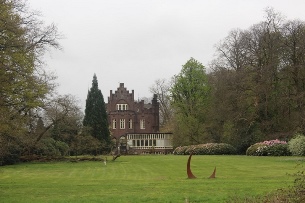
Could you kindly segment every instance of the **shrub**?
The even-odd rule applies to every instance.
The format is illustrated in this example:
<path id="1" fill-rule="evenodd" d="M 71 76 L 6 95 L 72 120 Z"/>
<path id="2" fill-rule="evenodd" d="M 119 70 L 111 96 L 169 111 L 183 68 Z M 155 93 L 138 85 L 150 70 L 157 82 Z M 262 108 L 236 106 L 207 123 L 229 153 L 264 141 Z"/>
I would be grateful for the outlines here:
<path id="1" fill-rule="evenodd" d="M 246 155 L 251 156 L 267 156 L 267 145 L 265 144 L 260 143 L 256 143 L 252 145 L 247 149 L 246 154 Z"/>
<path id="2" fill-rule="evenodd" d="M 268 147 L 267 150 L 267 155 L 270 156 L 290 156 L 291 154 L 288 148 L 288 145 L 286 144 L 275 144 L 273 145 Z"/>
<path id="3" fill-rule="evenodd" d="M 8 165 L 17 163 L 21 160 L 19 158 L 20 156 L 20 151 L 21 149 L 19 145 L 15 144 L 7 144 L 7 145 L 1 148 L 0 151 L 0 166 L 4 165 Z"/>
<path id="4" fill-rule="evenodd" d="M 190 147 L 188 146 L 179 146 L 178 148 L 177 146 L 173 152 L 173 154 L 178 155 L 185 155 L 185 151 Z"/>
<path id="5" fill-rule="evenodd" d="M 193 154 L 202 155 L 218 155 L 231 154 L 235 154 L 236 152 L 235 148 L 232 145 L 224 143 L 206 143 L 208 144 L 203 144 L 187 146 L 179 147 L 176 148 L 173 153 L 177 155 L 182 155 L 189 154 L 192 152 Z"/>
<path id="6" fill-rule="evenodd" d="M 247 149 L 246 154 L 246 155 L 251 156 L 286 156 L 290 155 L 290 151 L 288 149 L 287 142 L 276 139 L 277 140 L 272 140 L 256 143 L 252 145 Z"/>
<path id="7" fill-rule="evenodd" d="M 289 141 L 288 145 L 289 151 L 293 154 L 291 155 L 300 156 L 304 156 L 305 154 L 305 136 L 301 134 L 297 134 L 294 138 Z"/>
<path id="8" fill-rule="evenodd" d="M 39 155 L 46 156 L 66 156 L 69 150 L 69 146 L 65 143 L 61 141 L 57 141 L 52 138 L 44 138 L 46 139 L 42 139 L 40 143 L 36 146 L 35 153 Z"/>

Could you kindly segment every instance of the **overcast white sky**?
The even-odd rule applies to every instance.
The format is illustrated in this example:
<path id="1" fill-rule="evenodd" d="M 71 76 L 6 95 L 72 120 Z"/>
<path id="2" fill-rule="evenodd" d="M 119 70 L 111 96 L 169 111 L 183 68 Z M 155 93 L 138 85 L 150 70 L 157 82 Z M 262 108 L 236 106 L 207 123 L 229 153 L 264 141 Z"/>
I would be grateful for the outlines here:
<path id="1" fill-rule="evenodd" d="M 73 94 L 80 100 L 80 105 L 84 109 L 88 90 L 91 86 L 93 76 L 95 72 L 106 103 L 111 90 L 115 91 L 120 83 L 124 83 L 128 90 L 135 90 L 135 99 L 152 96 L 148 88 L 153 85 L 155 80 L 163 78 L 168 79 L 180 72 L 182 66 L 192 57 L 207 67 L 215 52 L 215 44 L 224 39 L 233 28 L 247 29 L 252 25 L 258 23 L 263 20 L 265 15 L 264 10 L 268 7 L 272 7 L 276 11 L 281 13 L 290 20 L 296 19 L 305 20 L 305 0 L 171 0 L 28 0 L 28 4 L 31 9 L 41 11 L 42 19 L 47 24 L 54 23 L 65 37 L 60 41 L 63 51 L 53 51 L 46 55 L 46 61 L 49 69 L 53 70 L 58 77 L 59 86 L 58 90 L 60 94 Z"/>

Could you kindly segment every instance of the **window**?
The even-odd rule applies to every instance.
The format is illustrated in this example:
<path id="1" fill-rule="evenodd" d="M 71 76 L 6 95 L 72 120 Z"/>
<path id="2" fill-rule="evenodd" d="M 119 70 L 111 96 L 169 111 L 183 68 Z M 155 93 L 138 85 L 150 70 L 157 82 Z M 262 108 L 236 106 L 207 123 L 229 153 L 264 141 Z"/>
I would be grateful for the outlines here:
<path id="1" fill-rule="evenodd" d="M 132 129 L 132 119 L 129 119 L 129 129 Z"/>
<path id="2" fill-rule="evenodd" d="M 116 119 L 113 119 L 113 129 L 116 129 L 117 123 L 116 124 Z"/>
<path id="3" fill-rule="evenodd" d="M 140 129 L 145 129 L 145 119 L 141 119 L 140 122 Z"/>
<path id="4" fill-rule="evenodd" d="M 120 129 L 125 129 L 125 119 L 120 119 Z"/>
<path id="5" fill-rule="evenodd" d="M 123 111 L 128 110 L 128 105 L 126 104 L 117 104 L 116 106 L 116 110 L 122 110 Z"/>

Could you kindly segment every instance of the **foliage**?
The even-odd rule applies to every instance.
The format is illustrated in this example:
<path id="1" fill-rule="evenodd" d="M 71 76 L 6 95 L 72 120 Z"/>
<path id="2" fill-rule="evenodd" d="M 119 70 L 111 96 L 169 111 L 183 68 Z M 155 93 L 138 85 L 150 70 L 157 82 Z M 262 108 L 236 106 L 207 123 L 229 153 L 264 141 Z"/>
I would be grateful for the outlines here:
<path id="1" fill-rule="evenodd" d="M 246 155 L 251 156 L 287 156 L 291 155 L 288 149 L 288 147 L 287 142 L 276 139 L 277 140 L 271 140 L 253 144 L 247 149 L 246 154 Z"/>
<path id="2" fill-rule="evenodd" d="M 90 154 L 93 155 L 101 154 L 102 151 L 105 150 L 106 146 L 102 145 L 100 141 L 92 136 L 90 135 L 77 135 L 73 137 L 70 147 L 70 155 L 74 155 L 74 156 Z"/>
<path id="3" fill-rule="evenodd" d="M 211 70 L 207 75 L 199 71 L 196 76 L 191 74 L 199 70 L 191 67 L 202 67 L 194 60 L 189 60 L 178 75 L 174 79 L 171 90 L 173 114 L 174 146 L 197 144 L 204 142 L 221 142 L 233 145 L 239 154 L 244 154 L 250 145 L 264 139 L 269 140 L 277 138 L 285 140 L 289 140 L 295 132 L 305 133 L 305 121 L 303 117 L 305 110 L 305 69 L 301 68 L 305 65 L 305 43 L 304 39 L 305 33 L 305 22 L 298 20 L 285 20 L 280 13 L 275 12 L 272 8 L 267 8 L 265 20 L 256 24 L 245 30 L 239 29 L 232 30 L 217 46 L 217 57 L 212 62 L 209 68 Z M 278 151 L 277 147 L 272 147 L 270 153 L 278 154 L 274 150 Z M 199 76 L 203 78 L 198 80 Z"/>
<path id="4" fill-rule="evenodd" d="M 78 106 L 77 101 L 72 95 L 62 95 L 64 96 L 59 96 L 55 98 L 50 102 L 48 104 L 45 108 L 44 115 L 44 119 L 47 124 L 40 133 L 38 133 L 39 137 L 48 136 L 55 140 L 64 142 L 70 145 L 74 136 L 78 135 L 83 129 L 82 122 L 83 117 L 83 113 L 81 112 L 81 108 Z"/>
<path id="5" fill-rule="evenodd" d="M 206 144 L 193 145 L 189 146 L 178 147 L 174 150 L 173 154 L 178 155 L 184 155 L 192 153 L 192 154 L 201 155 L 224 155 L 224 154 L 228 155 L 232 154 L 236 154 L 236 150 L 232 145 L 224 143 L 208 143 Z"/>
<path id="6" fill-rule="evenodd" d="M 53 157 L 60 156 L 64 156 L 68 155 L 69 150 L 69 146 L 64 142 L 60 141 L 57 141 L 51 138 L 44 138 L 46 139 L 42 139 L 42 141 L 37 145 L 35 150 L 35 154 L 42 156 L 49 156 Z"/>
<path id="7" fill-rule="evenodd" d="M 0 112 L 2 115 L 0 119 L 0 136 L 7 134 L 13 135 L 20 130 L 23 131 L 28 121 L 25 117 L 29 117 L 32 109 L 42 106 L 47 96 L 54 88 L 52 81 L 54 77 L 46 72 L 42 67 L 42 63 L 41 59 L 45 51 L 49 48 L 59 48 L 57 40 L 60 37 L 54 25 L 44 26 L 42 22 L 38 20 L 37 15 L 27 9 L 25 4 L 19 0 L 1 0 L 0 7 L 0 96 Z"/>
<path id="8" fill-rule="evenodd" d="M 19 144 L 18 140 L 14 140 L 0 136 L 0 166 L 5 165 L 14 164 L 19 162 L 20 152 L 21 154 L 21 148 L 19 145 Z"/>
<path id="9" fill-rule="evenodd" d="M 204 141 L 206 141 L 205 134 L 203 130 L 203 125 L 206 119 L 205 112 L 209 103 L 209 89 L 205 68 L 202 64 L 193 58 L 192 58 L 183 65 L 180 73 L 174 77 L 174 81 L 171 89 L 170 90 L 172 101 L 172 105 L 174 109 L 174 119 L 175 117 L 174 134 L 175 138 L 174 141 L 176 146 L 181 145 L 198 144 Z"/>
<path id="10" fill-rule="evenodd" d="M 110 144 L 110 134 L 108 121 L 108 117 L 103 96 L 99 88 L 98 87 L 98 83 L 96 75 L 94 74 L 92 82 L 92 86 L 88 92 L 87 96 L 85 112 L 84 120 L 83 121 L 83 125 L 90 128 L 90 134 L 94 137 L 102 142 L 106 142 L 106 143 Z"/>
<path id="11" fill-rule="evenodd" d="M 217 58 L 212 62 L 210 67 L 212 71 L 209 74 L 209 84 L 211 88 L 211 93 L 212 101 L 208 114 L 209 118 L 208 123 L 209 129 L 204 129 L 213 135 L 220 135 L 220 142 L 232 144 L 240 153 L 244 153 L 250 145 L 263 139 L 270 140 L 277 138 L 282 139 L 289 140 L 295 131 L 305 133 L 305 128 L 303 116 L 305 111 L 305 79 L 304 63 L 305 49 L 305 22 L 297 20 L 283 20 L 282 15 L 269 8 L 266 11 L 266 16 L 265 20 L 252 26 L 248 30 L 236 29 L 231 31 L 226 38 L 221 41 L 217 46 Z"/>
<path id="12" fill-rule="evenodd" d="M 291 153 L 288 148 L 288 145 L 286 144 L 275 144 L 271 146 L 270 146 L 267 151 L 268 156 L 290 156 L 291 154 Z"/>
<path id="13" fill-rule="evenodd" d="M 292 188 L 291 187 L 289 191 L 291 191 L 289 196 L 291 200 L 295 201 L 296 202 L 305 202 L 305 169 L 303 165 L 301 170 L 300 170 L 296 173 L 294 175 L 295 178 L 293 187 Z"/>
<path id="14" fill-rule="evenodd" d="M 264 150 L 268 148 L 267 147 L 265 144 L 257 143 L 252 145 L 247 149 L 246 154 L 246 155 L 251 156 L 266 156 L 267 154 L 266 150 Z"/>
<path id="15" fill-rule="evenodd" d="M 25 150 L 30 148 L 29 144 L 33 144 L 35 126 L 39 117 L 37 114 L 45 105 L 51 93 L 53 93 L 55 87 L 53 74 L 46 72 L 43 67 L 43 63 L 42 59 L 45 52 L 50 48 L 60 48 L 58 42 L 60 36 L 55 25 L 51 25 L 45 26 L 43 22 L 38 19 L 38 14 L 29 10 L 23 0 L 0 0 L 0 116 L 0 140 L 5 143 L 0 147 L 0 160 L 4 163 L 12 163 L 18 160 L 21 153 Z"/>
<path id="16" fill-rule="evenodd" d="M 305 156 L 305 136 L 302 134 L 298 134 L 288 142 L 288 147 L 290 151 L 293 154 L 291 155 L 298 156 Z"/>
<path id="17" fill-rule="evenodd" d="M 173 152 L 173 154 L 178 155 L 185 155 L 186 154 L 186 150 L 187 150 L 191 147 L 189 146 L 179 146 L 178 148 L 177 146 Z"/>

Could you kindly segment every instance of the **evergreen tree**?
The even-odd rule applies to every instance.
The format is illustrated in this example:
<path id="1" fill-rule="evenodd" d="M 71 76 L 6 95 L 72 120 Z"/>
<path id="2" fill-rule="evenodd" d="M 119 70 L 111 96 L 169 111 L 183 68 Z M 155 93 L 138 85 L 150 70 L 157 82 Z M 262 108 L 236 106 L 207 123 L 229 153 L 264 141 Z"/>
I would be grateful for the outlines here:
<path id="1" fill-rule="evenodd" d="M 102 91 L 98 89 L 98 83 L 97 79 L 96 74 L 94 74 L 92 82 L 92 86 L 88 92 L 86 102 L 85 117 L 84 115 L 83 125 L 89 127 L 91 135 L 99 140 L 104 144 L 108 145 L 110 142 L 110 133 L 108 125 L 108 119 L 103 96 L 101 92 Z"/>

